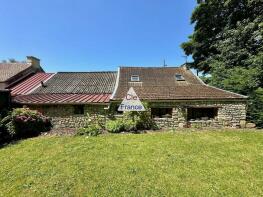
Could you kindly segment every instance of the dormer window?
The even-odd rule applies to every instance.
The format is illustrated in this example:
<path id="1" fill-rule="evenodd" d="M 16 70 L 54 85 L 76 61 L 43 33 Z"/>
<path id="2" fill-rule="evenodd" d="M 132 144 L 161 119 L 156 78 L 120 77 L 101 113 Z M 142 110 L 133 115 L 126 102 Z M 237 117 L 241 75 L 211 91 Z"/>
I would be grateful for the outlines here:
<path id="1" fill-rule="evenodd" d="M 139 76 L 140 75 L 132 75 L 131 77 L 131 81 L 134 82 L 139 82 L 140 81 Z"/>
<path id="2" fill-rule="evenodd" d="M 185 81 L 184 77 L 180 74 L 176 74 L 175 77 L 177 81 Z"/>

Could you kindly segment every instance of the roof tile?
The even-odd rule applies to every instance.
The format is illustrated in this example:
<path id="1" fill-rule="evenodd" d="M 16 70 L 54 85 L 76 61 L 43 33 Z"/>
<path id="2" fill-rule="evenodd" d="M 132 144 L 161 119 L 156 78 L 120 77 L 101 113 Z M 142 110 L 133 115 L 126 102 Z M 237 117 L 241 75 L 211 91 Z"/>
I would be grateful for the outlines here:
<path id="1" fill-rule="evenodd" d="M 183 67 L 120 67 L 119 84 L 116 93 L 113 97 L 113 100 L 120 100 L 124 98 L 126 94 L 130 87 L 133 87 L 138 96 L 142 99 L 147 100 L 175 100 L 186 99 L 184 100 L 193 99 L 243 99 L 247 97 L 237 94 L 206 85 L 196 76 L 189 70 Z M 139 75 L 140 79 L 139 85 L 133 85 L 137 82 L 130 82 L 131 76 L 133 75 Z M 176 73 L 182 75 L 185 80 L 183 81 L 177 81 L 175 77 Z"/>
<path id="2" fill-rule="evenodd" d="M 45 81 L 47 80 L 55 74 L 52 73 L 37 73 L 22 82 L 11 88 L 11 92 L 13 96 L 16 95 L 24 95 L 30 93 L 30 91 L 31 91 L 38 86 L 40 86 L 41 81 Z"/>
<path id="3" fill-rule="evenodd" d="M 0 63 L 0 82 L 4 82 L 18 74 L 23 71 L 29 68 L 32 65 L 29 63 Z"/>
<path id="4" fill-rule="evenodd" d="M 62 72 L 58 73 L 45 83 L 46 87 L 40 87 L 38 88 L 34 91 L 31 93 L 38 94 L 42 93 L 53 94 L 66 94 L 64 93 L 73 94 L 100 94 L 107 93 L 111 94 L 113 91 L 116 81 L 117 72 Z"/>

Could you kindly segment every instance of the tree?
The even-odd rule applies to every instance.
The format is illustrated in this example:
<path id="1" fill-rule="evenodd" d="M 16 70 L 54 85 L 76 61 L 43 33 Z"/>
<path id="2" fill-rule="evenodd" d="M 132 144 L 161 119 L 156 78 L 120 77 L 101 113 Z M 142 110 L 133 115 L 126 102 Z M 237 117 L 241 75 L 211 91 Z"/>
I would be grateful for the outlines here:
<path id="1" fill-rule="evenodd" d="M 195 25 L 193 34 L 189 36 L 189 40 L 181 45 L 187 55 L 192 55 L 193 60 L 192 67 L 210 76 L 206 81 L 215 86 L 232 91 L 250 96 L 254 99 L 259 87 L 263 87 L 263 5 L 261 0 L 198 0 L 197 5 L 191 17 L 191 22 Z M 251 114 L 247 117 L 256 117 Z M 248 110 L 251 113 L 253 110 Z"/>
<path id="2" fill-rule="evenodd" d="M 259 88 L 252 93 L 249 100 L 249 105 L 250 107 L 248 109 L 248 117 L 250 120 L 254 120 L 254 121 L 258 127 L 263 128 L 263 88 Z"/>
<path id="3" fill-rule="evenodd" d="M 16 63 L 20 61 L 17 61 L 17 60 L 13 58 L 9 58 L 8 60 L 2 60 L 2 63 Z"/>

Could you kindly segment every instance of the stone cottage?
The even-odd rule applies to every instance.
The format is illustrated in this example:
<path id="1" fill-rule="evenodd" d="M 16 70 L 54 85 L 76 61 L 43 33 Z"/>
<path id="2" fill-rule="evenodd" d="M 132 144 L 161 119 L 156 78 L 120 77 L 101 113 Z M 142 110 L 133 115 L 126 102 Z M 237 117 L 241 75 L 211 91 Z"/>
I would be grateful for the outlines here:
<path id="1" fill-rule="evenodd" d="M 106 120 L 109 114 L 121 117 L 122 113 L 117 111 L 119 105 L 130 87 L 133 87 L 135 91 L 141 100 L 148 103 L 151 116 L 160 127 L 238 127 L 246 122 L 246 103 L 247 97 L 242 95 L 216 88 L 205 84 L 184 65 L 180 67 L 120 67 L 117 72 L 112 71 L 108 72 L 66 72 L 50 73 L 38 72 L 9 87 L 12 95 L 12 102 L 14 107 L 28 106 L 33 109 L 36 109 L 51 117 L 55 127 L 79 127 L 84 126 L 87 119 L 86 113 L 92 116 L 101 116 Z"/>
<path id="2" fill-rule="evenodd" d="M 160 127 L 220 127 L 224 126 L 231 127 L 238 127 L 243 124 L 246 119 L 246 96 L 230 92 L 207 85 L 184 65 L 180 67 L 120 67 L 118 74 L 118 83 L 111 102 L 118 105 L 125 96 L 129 88 L 133 87 L 140 99 L 149 103 L 151 116 Z"/>
<path id="3" fill-rule="evenodd" d="M 117 76 L 117 72 L 61 72 L 54 74 L 46 74 L 47 80 L 45 81 L 39 81 L 39 73 L 33 76 L 22 83 L 12 88 L 13 102 L 16 106 L 26 106 L 32 109 L 35 109 L 52 118 L 53 125 L 56 127 L 70 127 L 72 128 L 84 126 L 88 118 L 87 114 L 93 117 L 97 115 L 102 116 L 106 118 L 107 109 L 109 109 L 110 101 L 115 85 Z M 33 81 L 28 89 L 29 91 L 21 93 L 21 89 L 27 89 L 29 81 Z"/>

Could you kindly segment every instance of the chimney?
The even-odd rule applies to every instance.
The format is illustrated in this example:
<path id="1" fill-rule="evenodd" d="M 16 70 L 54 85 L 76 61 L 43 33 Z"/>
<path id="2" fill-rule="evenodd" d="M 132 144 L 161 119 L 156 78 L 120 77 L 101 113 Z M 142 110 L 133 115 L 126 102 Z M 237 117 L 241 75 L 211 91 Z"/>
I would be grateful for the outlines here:
<path id="1" fill-rule="evenodd" d="M 33 56 L 27 56 L 27 62 L 31 64 L 32 66 L 36 68 L 40 68 L 40 59 L 37 58 Z"/>

